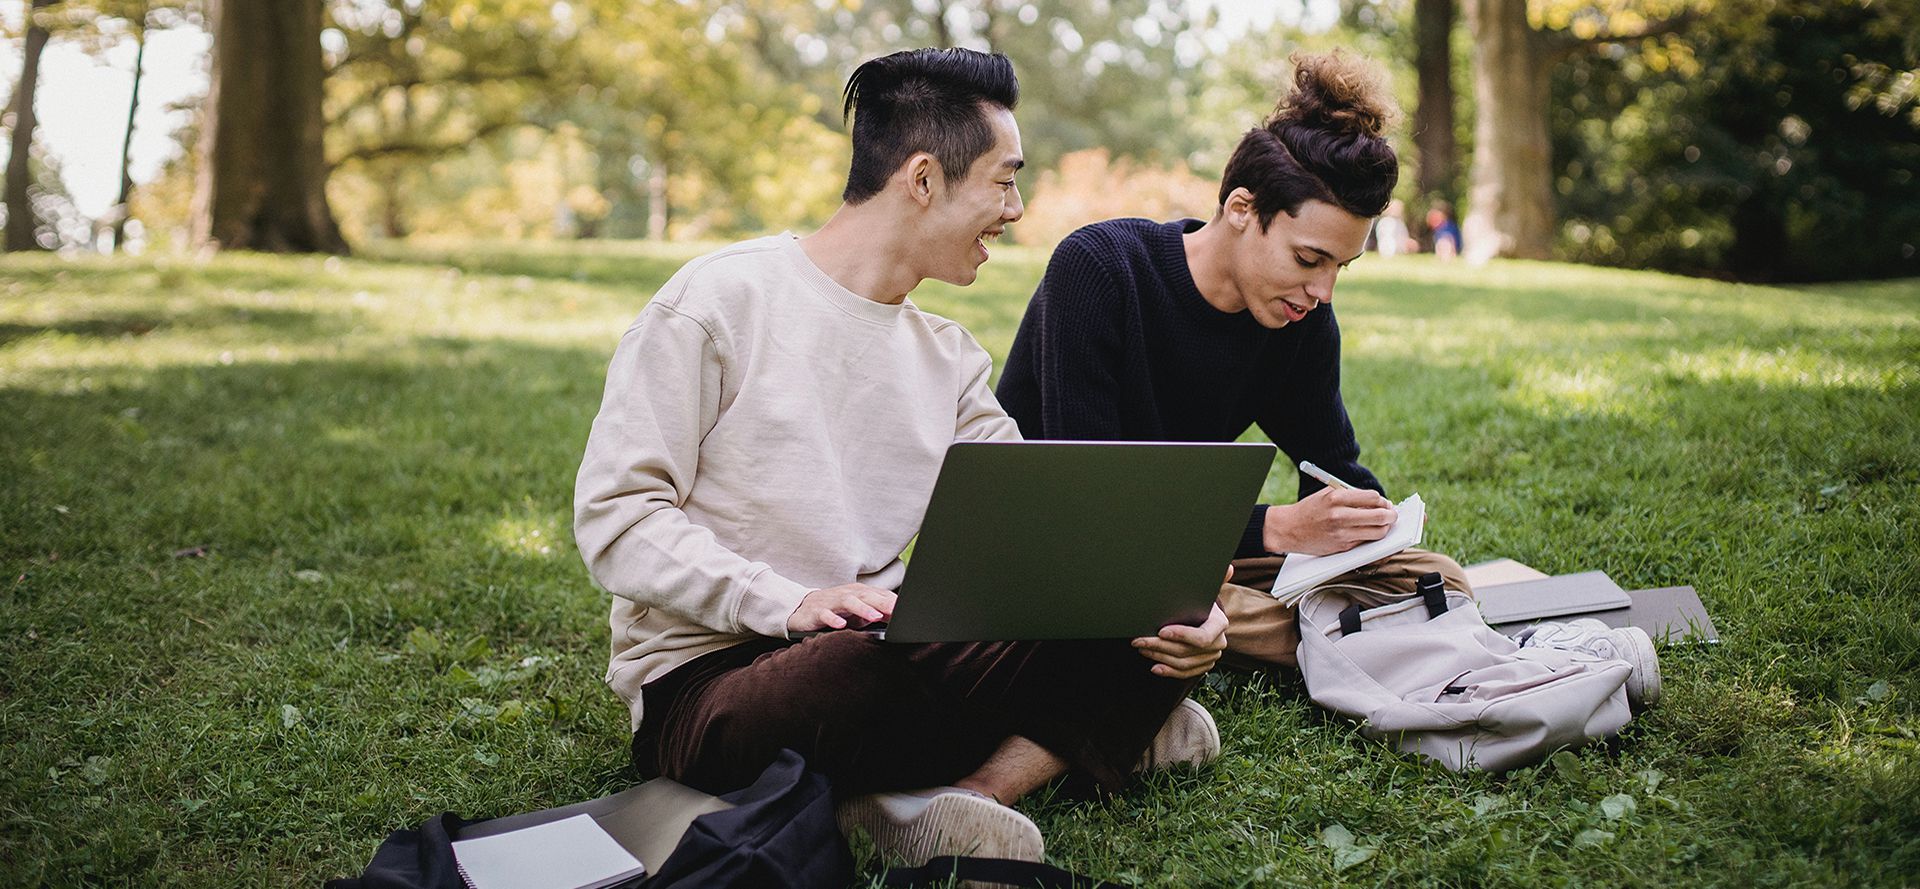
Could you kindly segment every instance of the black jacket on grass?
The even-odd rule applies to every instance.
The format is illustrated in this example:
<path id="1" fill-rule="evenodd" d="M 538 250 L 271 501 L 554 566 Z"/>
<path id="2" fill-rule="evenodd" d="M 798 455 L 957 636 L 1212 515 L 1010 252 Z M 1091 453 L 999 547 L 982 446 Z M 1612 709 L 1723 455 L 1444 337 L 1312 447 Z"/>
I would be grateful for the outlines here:
<path id="1" fill-rule="evenodd" d="M 1340 394 L 1338 326 L 1330 303 L 1278 330 L 1265 329 L 1245 311 L 1227 315 L 1204 301 L 1187 266 L 1182 235 L 1203 225 L 1192 219 L 1161 223 L 1143 219 L 1115 219 L 1080 228 L 1057 246 L 1019 328 L 995 394 L 1027 439 L 1207 442 L 1233 442 L 1255 424 L 1294 462 L 1308 460 L 1350 484 L 1385 492 L 1377 478 L 1358 461 L 1359 448 Z M 1263 555 L 1261 531 L 1267 506 L 1256 506 L 1235 557 Z M 1300 473 L 1298 497 L 1306 497 L 1323 484 Z"/>

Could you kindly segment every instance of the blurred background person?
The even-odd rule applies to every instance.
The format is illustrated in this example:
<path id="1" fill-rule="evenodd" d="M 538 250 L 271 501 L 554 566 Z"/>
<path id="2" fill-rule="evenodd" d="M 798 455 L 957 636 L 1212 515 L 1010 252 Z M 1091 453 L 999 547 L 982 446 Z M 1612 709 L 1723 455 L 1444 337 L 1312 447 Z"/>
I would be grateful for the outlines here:
<path id="1" fill-rule="evenodd" d="M 1374 231 L 1375 248 L 1382 257 L 1389 257 L 1401 254 L 1418 252 L 1418 242 L 1411 237 L 1404 216 L 1404 204 L 1397 199 L 1390 202 L 1383 214 L 1376 221 Z"/>
<path id="2" fill-rule="evenodd" d="M 1450 261 L 1460 254 L 1462 246 L 1460 229 L 1452 217 L 1449 205 L 1443 201 L 1437 201 L 1430 208 L 1426 221 L 1433 240 L 1433 251 L 1442 261 Z"/>

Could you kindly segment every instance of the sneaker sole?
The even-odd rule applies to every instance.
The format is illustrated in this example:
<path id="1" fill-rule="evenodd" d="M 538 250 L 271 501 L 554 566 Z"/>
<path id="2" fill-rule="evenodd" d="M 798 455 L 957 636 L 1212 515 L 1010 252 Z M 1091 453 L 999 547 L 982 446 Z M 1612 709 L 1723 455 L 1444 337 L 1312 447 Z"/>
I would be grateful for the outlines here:
<path id="1" fill-rule="evenodd" d="M 1627 643 L 1621 653 L 1633 669 L 1627 684 L 1636 709 L 1645 709 L 1656 705 L 1661 697 L 1661 681 L 1657 653 L 1649 635 L 1644 629 L 1637 627 L 1625 627 L 1616 631 Z"/>
<path id="2" fill-rule="evenodd" d="M 855 827 L 865 830 L 883 855 L 896 857 L 909 866 L 919 866 L 934 856 L 955 855 L 1040 861 L 1044 859 L 1044 843 L 1038 828 L 1021 813 L 995 802 L 964 793 L 948 793 L 934 797 L 916 816 L 900 822 L 887 815 L 879 795 L 866 795 L 847 801 L 837 815 L 843 834 Z"/>

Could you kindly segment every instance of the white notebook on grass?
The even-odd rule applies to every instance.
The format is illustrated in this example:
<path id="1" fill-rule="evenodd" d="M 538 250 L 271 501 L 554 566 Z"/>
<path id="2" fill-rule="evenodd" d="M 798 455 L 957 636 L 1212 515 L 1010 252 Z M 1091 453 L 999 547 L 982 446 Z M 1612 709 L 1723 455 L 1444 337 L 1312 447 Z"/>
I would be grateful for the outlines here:
<path id="1" fill-rule="evenodd" d="M 582 814 L 505 833 L 452 842 L 452 847 L 459 871 L 471 889 L 588 889 L 612 885 L 645 872 L 644 865 L 601 828 L 591 815 Z"/>
<path id="2" fill-rule="evenodd" d="M 1399 518 L 1384 537 L 1341 553 L 1319 556 L 1295 553 L 1288 553 L 1271 590 L 1273 597 L 1288 605 L 1294 605 L 1317 585 L 1352 570 L 1398 553 L 1420 543 L 1425 517 L 1424 504 L 1417 493 L 1395 505 Z"/>

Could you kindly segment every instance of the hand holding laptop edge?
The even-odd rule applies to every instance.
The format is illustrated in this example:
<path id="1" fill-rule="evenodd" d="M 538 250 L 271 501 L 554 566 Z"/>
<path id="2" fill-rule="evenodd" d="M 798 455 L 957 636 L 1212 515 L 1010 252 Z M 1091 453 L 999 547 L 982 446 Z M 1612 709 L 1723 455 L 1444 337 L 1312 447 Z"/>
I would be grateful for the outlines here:
<path id="1" fill-rule="evenodd" d="M 1156 675 L 1170 678 L 1187 679 L 1210 671 L 1226 648 L 1228 620 L 1216 602 L 1212 607 L 1206 621 L 1199 625 L 1171 624 L 1162 627 L 1157 636 L 1134 638 L 1132 645 L 1156 664 L 1150 670 Z M 1229 563 L 1222 582 L 1230 581 L 1233 575 L 1233 567 Z"/>

